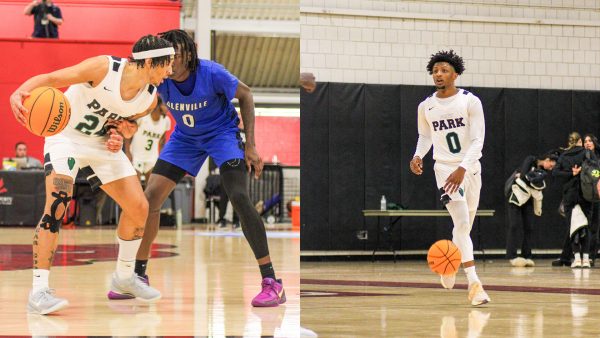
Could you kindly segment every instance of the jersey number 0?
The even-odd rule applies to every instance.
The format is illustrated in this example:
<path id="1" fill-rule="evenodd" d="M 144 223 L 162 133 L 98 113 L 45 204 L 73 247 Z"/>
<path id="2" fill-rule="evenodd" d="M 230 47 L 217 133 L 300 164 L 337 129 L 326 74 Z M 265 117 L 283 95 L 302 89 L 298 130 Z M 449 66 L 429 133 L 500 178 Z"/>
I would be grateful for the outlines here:
<path id="1" fill-rule="evenodd" d="M 184 124 L 190 127 L 194 127 L 195 123 L 194 118 L 194 116 L 190 114 L 186 114 L 182 116 L 182 121 L 183 119 Z"/>
<path id="2" fill-rule="evenodd" d="M 461 151 L 461 147 L 457 133 L 453 132 L 451 132 L 446 135 L 446 138 L 450 152 L 455 154 L 460 152 Z"/>

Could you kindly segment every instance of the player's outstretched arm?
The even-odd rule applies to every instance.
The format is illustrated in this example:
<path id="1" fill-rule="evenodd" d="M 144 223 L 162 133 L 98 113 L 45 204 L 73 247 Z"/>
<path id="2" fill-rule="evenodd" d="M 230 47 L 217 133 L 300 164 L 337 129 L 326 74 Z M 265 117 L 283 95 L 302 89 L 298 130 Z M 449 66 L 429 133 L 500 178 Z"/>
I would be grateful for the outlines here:
<path id="1" fill-rule="evenodd" d="M 23 114 L 28 110 L 22 104 L 24 99 L 30 95 L 29 92 L 34 89 L 43 86 L 59 88 L 67 87 L 74 84 L 81 83 L 90 83 L 93 87 L 101 82 L 108 70 L 108 59 L 104 56 L 91 57 L 76 65 L 58 70 L 47 74 L 42 74 L 32 77 L 23 83 L 10 97 L 10 104 L 12 112 L 19 123 L 23 124 L 27 123 Z"/>
<path id="2" fill-rule="evenodd" d="M 253 167 L 254 168 L 255 174 L 255 178 L 259 178 L 262 172 L 264 165 L 262 158 L 259 155 L 255 147 L 254 128 L 255 118 L 253 97 L 250 88 L 242 82 L 240 80 L 234 97 L 239 100 L 240 110 L 244 126 L 246 139 L 245 150 L 245 158 L 249 173 Z"/>

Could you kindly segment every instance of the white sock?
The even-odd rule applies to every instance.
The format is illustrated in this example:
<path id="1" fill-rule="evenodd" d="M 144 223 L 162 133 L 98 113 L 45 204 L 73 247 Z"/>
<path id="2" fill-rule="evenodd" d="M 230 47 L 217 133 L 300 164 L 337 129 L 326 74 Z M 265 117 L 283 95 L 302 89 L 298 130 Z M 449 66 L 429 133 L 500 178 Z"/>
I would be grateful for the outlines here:
<path id="1" fill-rule="evenodd" d="M 123 240 L 118 238 L 119 248 L 118 257 L 116 271 L 119 279 L 127 279 L 131 277 L 134 272 L 136 255 L 139 248 L 141 244 L 142 239 L 132 240 Z"/>
<path id="2" fill-rule="evenodd" d="M 583 256 L 583 260 L 589 260 L 589 253 L 584 253 Z"/>
<path id="3" fill-rule="evenodd" d="M 469 285 L 470 285 L 475 282 L 477 282 L 481 283 L 477 275 L 475 270 L 475 266 L 470 266 L 472 267 L 464 268 L 468 281 Z"/>
<path id="4" fill-rule="evenodd" d="M 41 289 L 49 287 L 48 278 L 49 280 L 49 275 L 50 271 L 45 269 L 33 269 L 33 288 L 32 293 L 35 293 Z"/>
<path id="5" fill-rule="evenodd" d="M 579 261 L 581 261 L 581 256 L 579 252 L 574 252 L 574 260 Z"/>

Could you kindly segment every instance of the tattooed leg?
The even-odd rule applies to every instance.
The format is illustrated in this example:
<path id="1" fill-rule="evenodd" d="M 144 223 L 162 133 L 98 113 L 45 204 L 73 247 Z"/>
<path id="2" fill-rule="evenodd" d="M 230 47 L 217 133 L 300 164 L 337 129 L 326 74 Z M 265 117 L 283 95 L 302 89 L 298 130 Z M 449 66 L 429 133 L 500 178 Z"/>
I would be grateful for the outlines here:
<path id="1" fill-rule="evenodd" d="M 138 180 L 136 176 L 129 176 L 100 186 L 111 198 L 113 198 L 122 209 L 117 229 L 118 237 L 123 240 L 132 240 L 142 238 L 148 212 L 148 203 Z"/>
<path id="2" fill-rule="evenodd" d="M 46 201 L 43 216 L 35 230 L 33 240 L 33 269 L 49 269 L 52 264 L 58 243 L 58 236 L 63 217 L 71 200 L 72 192 L 73 180 L 70 176 L 58 175 L 53 170 L 46 178 Z"/>
<path id="3" fill-rule="evenodd" d="M 119 250 L 117 260 L 116 273 L 119 279 L 126 279 L 131 277 L 134 273 L 135 261 L 136 255 L 142 240 L 146 220 L 148 213 L 148 203 L 145 197 L 137 176 L 130 176 L 102 185 L 102 189 L 119 204 L 123 211 L 119 219 L 117 231 L 119 246 Z"/>

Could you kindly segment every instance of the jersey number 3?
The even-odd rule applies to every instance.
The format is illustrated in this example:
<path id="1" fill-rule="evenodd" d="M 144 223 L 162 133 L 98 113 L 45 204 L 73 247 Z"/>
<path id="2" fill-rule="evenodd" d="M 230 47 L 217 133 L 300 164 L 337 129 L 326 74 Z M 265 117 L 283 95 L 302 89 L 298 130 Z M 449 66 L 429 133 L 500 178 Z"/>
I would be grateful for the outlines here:
<path id="1" fill-rule="evenodd" d="M 152 149 L 153 141 L 152 139 L 148 139 L 147 141 L 147 145 L 144 149 L 148 151 L 150 151 Z"/>
<path id="2" fill-rule="evenodd" d="M 453 132 L 451 132 L 446 135 L 446 138 L 450 152 L 456 154 L 454 153 L 458 153 L 461 151 L 461 147 L 457 133 Z"/>

